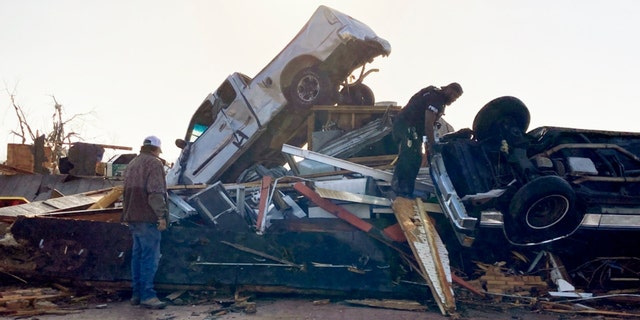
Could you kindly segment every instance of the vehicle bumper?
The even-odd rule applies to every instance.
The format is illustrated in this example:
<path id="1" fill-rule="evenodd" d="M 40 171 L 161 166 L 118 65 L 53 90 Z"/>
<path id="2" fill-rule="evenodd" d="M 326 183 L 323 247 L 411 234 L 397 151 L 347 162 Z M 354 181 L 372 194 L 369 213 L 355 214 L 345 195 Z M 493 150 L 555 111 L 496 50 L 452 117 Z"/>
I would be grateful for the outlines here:
<path id="1" fill-rule="evenodd" d="M 444 213 L 450 222 L 459 241 L 463 246 L 468 247 L 472 245 L 475 238 L 475 232 L 478 225 L 478 218 L 469 216 L 462 201 L 456 192 L 452 182 L 447 172 L 441 155 L 436 154 L 431 157 L 430 166 L 430 173 L 435 187 L 436 195 Z"/>

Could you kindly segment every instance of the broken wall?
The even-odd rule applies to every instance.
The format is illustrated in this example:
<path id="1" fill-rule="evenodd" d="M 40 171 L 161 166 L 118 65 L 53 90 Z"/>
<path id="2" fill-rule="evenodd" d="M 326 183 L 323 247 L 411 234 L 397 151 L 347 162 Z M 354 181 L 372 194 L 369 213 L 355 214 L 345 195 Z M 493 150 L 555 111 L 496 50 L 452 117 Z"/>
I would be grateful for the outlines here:
<path id="1" fill-rule="evenodd" d="M 15 144 L 9 143 L 7 146 L 7 160 L 5 165 L 25 171 L 30 172 L 34 172 L 35 162 L 35 149 L 34 145 L 28 144 Z M 52 166 L 48 159 L 51 158 L 52 151 L 49 147 L 44 147 L 44 158 L 40 166 L 51 170 Z"/>

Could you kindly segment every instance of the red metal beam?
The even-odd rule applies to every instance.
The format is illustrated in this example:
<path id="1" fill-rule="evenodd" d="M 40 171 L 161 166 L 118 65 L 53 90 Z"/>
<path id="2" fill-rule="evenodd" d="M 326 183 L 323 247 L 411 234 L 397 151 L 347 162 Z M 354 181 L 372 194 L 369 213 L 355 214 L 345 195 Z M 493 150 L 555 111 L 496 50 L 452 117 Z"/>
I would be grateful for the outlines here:
<path id="1" fill-rule="evenodd" d="M 373 227 L 371 224 L 363 220 L 351 213 L 345 209 L 322 197 L 313 190 L 305 185 L 303 182 L 299 182 L 294 185 L 294 189 L 302 194 L 316 204 L 325 210 L 347 222 L 357 228 L 363 231 L 368 233 Z"/>

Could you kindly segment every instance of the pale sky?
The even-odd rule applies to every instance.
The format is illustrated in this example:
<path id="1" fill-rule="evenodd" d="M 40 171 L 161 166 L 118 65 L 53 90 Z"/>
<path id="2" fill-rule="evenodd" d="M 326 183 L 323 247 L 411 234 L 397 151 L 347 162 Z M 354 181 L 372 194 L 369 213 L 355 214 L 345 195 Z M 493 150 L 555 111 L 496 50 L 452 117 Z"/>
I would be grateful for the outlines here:
<path id="1" fill-rule="evenodd" d="M 144 137 L 153 134 L 163 139 L 164 158 L 173 162 L 180 151 L 172 142 L 183 137 L 190 118 L 207 94 L 216 89 L 229 74 L 237 71 L 253 77 L 292 39 L 319 5 L 324 4 L 362 21 L 391 44 L 392 52 L 389 57 L 378 57 L 370 67 L 381 69 L 367 77 L 365 83 L 373 89 L 377 101 L 394 101 L 403 106 L 413 93 L 428 85 L 442 86 L 455 81 L 463 86 L 465 93 L 448 109 L 444 118 L 456 129 L 471 127 L 476 112 L 488 101 L 503 95 L 517 96 L 530 108 L 532 129 L 544 125 L 623 131 L 638 131 L 637 107 L 640 100 L 640 1 L 630 0 L 486 0 L 482 1 L 444 0 L 391 1 L 373 0 L 329 0 L 325 1 L 275 0 L 268 1 L 128 0 L 101 1 L 0 0 L 0 77 L 3 87 L 0 91 L 0 161 L 6 160 L 6 144 L 21 142 L 9 132 L 19 128 L 7 91 L 13 93 L 35 129 L 50 131 L 54 96 L 63 106 L 65 115 L 85 114 L 68 129 L 78 132 L 86 142 L 132 147 L 136 153 Z"/>

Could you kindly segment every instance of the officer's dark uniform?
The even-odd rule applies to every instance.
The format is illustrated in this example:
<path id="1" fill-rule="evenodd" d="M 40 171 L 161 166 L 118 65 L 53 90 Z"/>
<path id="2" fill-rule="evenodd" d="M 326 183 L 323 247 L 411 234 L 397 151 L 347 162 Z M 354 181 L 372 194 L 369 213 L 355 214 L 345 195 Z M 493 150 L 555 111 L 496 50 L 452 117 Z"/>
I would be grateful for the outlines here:
<path id="1" fill-rule="evenodd" d="M 437 88 L 432 85 L 421 90 L 412 96 L 407 105 L 403 108 L 394 121 L 392 134 L 395 142 L 399 145 L 399 149 L 398 160 L 396 164 L 391 185 L 392 189 L 397 196 L 408 197 L 412 197 L 414 191 L 415 181 L 419 171 L 422 159 L 422 154 L 423 136 L 425 136 L 425 112 L 429 111 L 436 113 L 436 120 L 444 113 L 446 98 L 444 94 Z"/>

